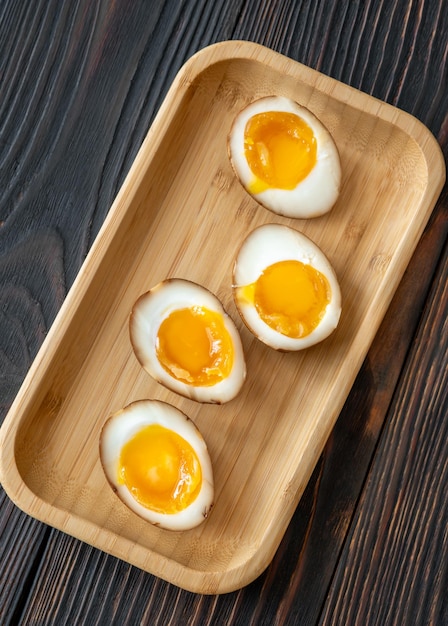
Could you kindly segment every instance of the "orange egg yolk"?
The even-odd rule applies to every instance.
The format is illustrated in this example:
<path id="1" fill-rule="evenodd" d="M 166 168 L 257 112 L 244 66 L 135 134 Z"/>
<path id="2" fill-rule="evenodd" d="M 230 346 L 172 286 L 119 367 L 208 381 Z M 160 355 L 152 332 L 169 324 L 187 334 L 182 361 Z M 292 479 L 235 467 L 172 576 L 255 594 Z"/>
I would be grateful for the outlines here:
<path id="1" fill-rule="evenodd" d="M 158 513 L 173 514 L 183 510 L 195 500 L 200 490 L 202 479 L 201 465 L 195 452 L 191 445 L 175 432 L 157 424 L 153 424 L 145 427 L 136 434 L 123 446 L 119 460 L 118 481 L 126 486 L 136 500 L 143 506 Z"/>
<path id="2" fill-rule="evenodd" d="M 229 376 L 233 365 L 234 355 L 233 343 L 230 335 L 224 324 L 223 315 L 202 307 L 196 306 L 189 308 L 179 309 L 172 312 L 161 324 L 158 332 L 156 349 L 158 358 L 165 370 L 175 378 L 190 385 L 201 386 L 212 386 Z"/>
<path id="3" fill-rule="evenodd" d="M 279 261 L 265 269 L 256 282 L 242 288 L 240 295 L 245 301 L 254 305 L 261 319 L 269 326 L 281 334 L 294 338 L 301 338 L 307 336 L 318 326 L 324 315 L 331 298 L 331 289 L 327 278 L 320 272 L 308 264 L 293 260 Z"/>
<path id="4" fill-rule="evenodd" d="M 268 188 L 276 188 L 288 190 L 294 189 L 311 171 L 316 164 L 317 154 L 317 144 L 313 131 L 303 119 L 293 113 L 280 111 L 270 111 L 257 114 L 250 118 L 245 126 L 244 141 L 245 156 L 249 166 L 256 178 L 249 184 L 249 190 L 253 193 L 259 193 Z"/>

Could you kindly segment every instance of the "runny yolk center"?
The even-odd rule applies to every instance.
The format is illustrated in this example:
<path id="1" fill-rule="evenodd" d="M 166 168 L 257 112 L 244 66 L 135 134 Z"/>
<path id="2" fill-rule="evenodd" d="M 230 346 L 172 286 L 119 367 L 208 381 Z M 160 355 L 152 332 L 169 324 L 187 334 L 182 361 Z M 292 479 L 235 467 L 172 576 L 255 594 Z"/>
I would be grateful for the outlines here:
<path id="1" fill-rule="evenodd" d="M 326 276 L 308 264 L 293 260 L 288 260 L 275 263 L 264 270 L 256 282 L 242 288 L 241 297 L 247 302 L 252 302 L 262 320 L 269 326 L 281 334 L 294 338 L 299 338 L 307 336 L 318 326 L 324 315 L 327 306 L 331 298 L 331 289 Z"/>
<path id="2" fill-rule="evenodd" d="M 233 342 L 220 314 L 200 306 L 174 310 L 162 323 L 159 328 L 156 347 L 158 359 L 165 370 L 175 378 L 190 385 L 203 386 L 211 386 L 216 384 L 227 377 L 232 369 L 234 357 Z"/>
<path id="3" fill-rule="evenodd" d="M 160 513 L 173 514 L 183 510 L 195 500 L 200 490 L 202 482 L 202 474 L 200 462 L 192 446 L 184 439 L 175 432 L 157 424 L 152 424 L 145 427 L 134 435 L 122 448 L 118 468 L 118 480 L 120 484 L 125 484 L 134 497 L 142 506 Z"/>
<path id="4" fill-rule="evenodd" d="M 270 111 L 257 114 L 250 118 L 245 126 L 244 141 L 245 155 L 249 166 L 255 178 L 249 185 L 251 193 L 259 193 L 268 188 L 276 188 L 288 190 L 294 189 L 311 171 L 316 164 L 317 156 L 317 146 L 316 139 L 312 130 L 302 118 L 290 112 L 278 111 Z"/>

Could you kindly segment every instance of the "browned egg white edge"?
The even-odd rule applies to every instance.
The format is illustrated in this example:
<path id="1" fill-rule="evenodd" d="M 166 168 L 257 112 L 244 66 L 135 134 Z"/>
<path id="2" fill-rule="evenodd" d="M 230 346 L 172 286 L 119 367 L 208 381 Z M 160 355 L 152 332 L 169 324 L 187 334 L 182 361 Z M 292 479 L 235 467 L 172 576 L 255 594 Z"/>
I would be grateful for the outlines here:
<path id="1" fill-rule="evenodd" d="M 164 279 L 142 294 L 137 299 L 134 303 L 129 318 L 129 333 L 131 346 L 138 361 L 142 368 L 159 384 L 176 394 L 202 404 L 212 404 L 219 405 L 224 404 L 234 399 L 240 393 L 245 381 L 247 375 L 244 351 L 239 331 L 232 317 L 228 314 L 221 301 L 210 289 L 192 280 L 181 278 L 172 277 Z M 207 400 L 197 398 L 194 386 L 183 385 L 183 390 L 177 390 L 175 380 L 167 374 L 167 381 L 161 379 L 148 364 L 144 354 L 133 338 L 133 327 L 135 327 L 135 315 L 136 307 L 142 302 L 148 299 L 165 285 L 174 283 L 180 282 L 192 285 L 209 294 L 219 306 L 224 318 L 228 320 L 230 326 L 234 328 L 235 334 L 233 338 L 239 340 L 241 351 L 241 356 L 244 361 L 244 372 L 239 386 L 237 391 L 231 398 L 223 401 L 215 397 L 211 397 Z M 199 387 L 199 389 L 210 389 L 211 392 L 216 385 L 208 387 Z"/>
<path id="2" fill-rule="evenodd" d="M 184 532 L 196 528 L 199 524 L 194 525 L 183 529 L 174 529 L 159 522 L 154 522 L 143 516 L 129 506 L 122 497 L 116 485 L 111 480 L 108 473 L 105 468 L 103 461 L 103 436 L 104 432 L 111 420 L 116 418 L 132 410 L 135 406 L 154 401 L 160 404 L 176 409 L 178 413 L 182 415 L 186 421 L 191 423 L 199 435 L 203 439 L 202 433 L 198 428 L 195 423 L 190 417 L 177 407 L 167 402 L 160 400 L 143 399 L 141 400 L 135 400 L 118 410 L 108 416 L 101 429 L 99 439 L 99 457 L 101 466 L 105 477 L 112 491 L 120 501 L 132 514 L 136 515 L 145 522 L 150 524 L 155 527 L 172 532 Z M 213 498 L 209 505 L 202 510 L 202 515 L 205 521 L 209 516 L 214 506 L 214 487 L 213 490 Z M 210 458 L 211 469 L 214 469 Z M 204 440 L 205 445 L 208 453 L 207 445 Z"/>
<path id="3" fill-rule="evenodd" d="M 339 163 L 341 162 L 339 149 L 334 139 L 332 134 L 327 127 L 315 113 L 305 105 L 301 104 L 296 100 L 288 96 L 276 94 L 276 95 L 271 94 L 252 100 L 242 108 L 239 111 L 234 117 L 233 121 L 227 136 L 227 152 L 229 161 L 233 172 L 239 184 L 246 194 L 254 200 L 258 204 L 275 215 L 299 220 L 306 219 L 311 219 L 322 216 L 329 212 L 336 202 L 340 192 L 341 181 L 339 184 L 337 196 L 333 204 L 325 212 L 321 212 L 305 217 L 300 215 L 292 216 L 286 212 L 284 213 L 280 210 L 275 210 L 266 203 L 260 195 L 254 194 L 249 191 L 241 179 L 236 166 L 233 160 L 230 145 L 233 132 L 239 117 L 245 110 L 256 102 L 276 98 L 286 98 L 292 103 L 307 111 L 328 134 L 333 142 Z"/>

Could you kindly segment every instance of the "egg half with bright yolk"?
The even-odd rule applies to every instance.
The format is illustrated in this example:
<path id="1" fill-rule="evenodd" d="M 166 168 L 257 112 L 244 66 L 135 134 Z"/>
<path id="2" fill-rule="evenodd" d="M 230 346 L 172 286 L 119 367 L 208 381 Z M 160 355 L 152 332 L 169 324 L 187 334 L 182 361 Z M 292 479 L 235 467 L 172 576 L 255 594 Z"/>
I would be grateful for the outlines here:
<path id="1" fill-rule="evenodd" d="M 220 404 L 229 401 L 238 394 L 246 377 L 246 365 L 240 337 L 234 322 L 227 314 L 218 298 L 204 287 L 185 279 L 169 279 L 160 283 L 139 298 L 133 308 L 130 319 L 130 336 L 132 345 L 137 358 L 146 371 L 156 380 L 174 392 L 200 402 Z"/>
<path id="2" fill-rule="evenodd" d="M 206 519 L 213 505 L 214 489 L 212 465 L 206 444 L 199 430 L 187 416 L 172 405 L 157 400 L 141 400 L 131 404 L 111 416 L 103 427 L 100 439 L 100 458 L 107 479 L 121 500 L 134 512 L 144 519 L 160 527 L 172 530 L 184 530 L 195 527 Z"/>
<path id="3" fill-rule="evenodd" d="M 244 322 L 256 337 L 271 347 L 279 350 L 290 351 L 303 349 L 321 341 L 330 335 L 338 324 L 341 312 L 341 292 L 335 272 L 327 258 L 315 243 L 303 234 L 289 227 L 278 224 L 266 224 L 252 231 L 241 245 L 235 261 L 233 275 L 233 293 L 236 305 Z"/>
<path id="4" fill-rule="evenodd" d="M 327 129 L 311 111 L 286 97 L 274 96 L 258 99 L 250 104 L 237 115 L 228 137 L 228 148 L 231 164 L 242 185 L 259 203 L 277 214 L 295 218 L 309 218 L 324 214 L 332 208 L 339 194 L 341 182 L 341 170 L 339 154 L 335 142 Z"/>

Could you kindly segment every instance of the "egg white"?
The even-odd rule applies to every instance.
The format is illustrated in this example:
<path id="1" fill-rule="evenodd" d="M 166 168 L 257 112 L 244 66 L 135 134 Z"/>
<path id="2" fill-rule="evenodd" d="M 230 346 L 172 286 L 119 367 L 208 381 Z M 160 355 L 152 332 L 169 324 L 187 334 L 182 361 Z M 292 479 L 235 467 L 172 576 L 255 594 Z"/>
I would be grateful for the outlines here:
<path id="1" fill-rule="evenodd" d="M 123 503 L 136 514 L 153 524 L 169 530 L 185 530 L 197 526 L 206 519 L 213 505 L 214 493 L 214 484 L 212 464 L 206 444 L 200 432 L 192 421 L 178 409 L 167 403 L 155 400 L 141 400 L 132 403 L 112 415 L 103 426 L 100 439 L 100 459 L 108 481 Z M 195 451 L 201 465 L 202 483 L 200 491 L 196 499 L 185 509 L 176 513 L 165 514 L 150 510 L 139 503 L 132 495 L 124 484 L 120 484 L 117 477 L 120 453 L 123 445 L 142 429 L 150 424 L 157 424 L 175 432 L 189 443 Z"/>
<path id="2" fill-rule="evenodd" d="M 334 270 L 327 258 L 317 245 L 302 233 L 289 227 L 278 224 L 266 224 L 253 230 L 244 241 L 239 250 L 233 267 L 233 293 L 236 305 L 245 324 L 258 339 L 273 348 L 285 351 L 293 351 L 307 348 L 321 341 L 330 335 L 338 325 L 341 312 L 341 294 L 339 284 Z M 318 326 L 309 335 L 299 338 L 293 338 L 282 334 L 272 328 L 261 319 L 254 305 L 238 297 L 238 287 L 249 285 L 255 282 L 268 266 L 284 260 L 296 260 L 310 265 L 327 277 L 331 290 L 331 299 L 327 306 L 323 317 Z"/>
<path id="3" fill-rule="evenodd" d="M 198 402 L 220 404 L 230 401 L 239 393 L 246 376 L 246 367 L 243 349 L 239 333 L 233 321 L 227 314 L 218 298 L 204 287 L 185 279 L 167 279 L 154 287 L 139 298 L 133 307 L 130 319 L 130 335 L 133 348 L 137 358 L 145 370 L 156 380 L 173 391 Z M 201 306 L 220 314 L 233 343 L 234 355 L 233 367 L 228 377 L 211 386 L 199 386 L 188 384 L 173 377 L 162 366 L 157 356 L 156 347 L 158 329 L 163 320 L 176 310 L 195 306 Z"/>
<path id="4" fill-rule="evenodd" d="M 254 101 L 239 113 L 234 122 L 228 137 L 228 148 L 231 164 L 242 185 L 261 205 L 277 214 L 294 218 L 311 218 L 327 213 L 334 205 L 339 195 L 341 183 L 341 169 L 339 153 L 332 136 L 322 123 L 311 111 L 288 98 L 279 96 L 269 96 Z M 246 125 L 250 118 L 257 114 L 270 111 L 283 111 L 295 114 L 304 120 L 313 131 L 317 142 L 317 160 L 313 169 L 294 189 L 288 190 L 276 188 L 269 188 L 259 193 L 251 193 L 249 186 L 255 177 L 246 159 L 244 145 L 244 134 Z"/>

